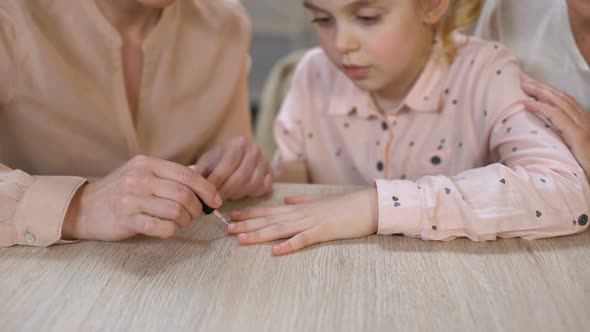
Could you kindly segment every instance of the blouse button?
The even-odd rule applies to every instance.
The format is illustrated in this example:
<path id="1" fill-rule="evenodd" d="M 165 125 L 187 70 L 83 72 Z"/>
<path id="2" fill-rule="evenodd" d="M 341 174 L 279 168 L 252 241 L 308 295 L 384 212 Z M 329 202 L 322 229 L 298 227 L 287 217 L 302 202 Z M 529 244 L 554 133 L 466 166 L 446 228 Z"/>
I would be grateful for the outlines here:
<path id="1" fill-rule="evenodd" d="M 25 241 L 28 243 L 34 243 L 36 239 L 34 235 L 30 233 L 26 233 L 24 237 Z"/>
<path id="2" fill-rule="evenodd" d="M 431 163 L 434 165 L 439 165 L 441 162 L 441 158 L 438 156 L 433 156 L 431 159 Z"/>
<path id="3" fill-rule="evenodd" d="M 588 215 L 585 214 L 581 215 L 578 219 L 578 224 L 581 226 L 585 226 L 587 224 L 588 220 Z"/>
<path id="4" fill-rule="evenodd" d="M 380 172 L 382 172 L 384 168 L 384 166 L 383 162 L 379 161 L 377 164 L 377 170 Z"/>

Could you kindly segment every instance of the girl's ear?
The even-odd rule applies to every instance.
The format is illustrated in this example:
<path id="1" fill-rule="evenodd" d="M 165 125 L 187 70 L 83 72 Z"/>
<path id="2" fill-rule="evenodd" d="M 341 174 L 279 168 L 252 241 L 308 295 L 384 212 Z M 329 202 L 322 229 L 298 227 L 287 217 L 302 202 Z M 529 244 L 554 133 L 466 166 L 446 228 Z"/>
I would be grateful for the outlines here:
<path id="1" fill-rule="evenodd" d="M 457 1 L 455 0 L 421 0 L 422 7 L 423 11 L 423 16 L 422 18 L 424 23 L 431 25 L 437 24 L 444 16 L 448 9 L 451 1 Z"/>

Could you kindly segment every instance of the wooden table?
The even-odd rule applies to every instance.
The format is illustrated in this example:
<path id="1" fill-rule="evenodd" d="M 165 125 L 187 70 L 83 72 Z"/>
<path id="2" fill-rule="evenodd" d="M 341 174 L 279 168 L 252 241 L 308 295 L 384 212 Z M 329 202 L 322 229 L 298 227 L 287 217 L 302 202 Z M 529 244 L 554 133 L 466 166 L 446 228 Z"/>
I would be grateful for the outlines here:
<path id="1" fill-rule="evenodd" d="M 240 246 L 233 237 L 227 236 L 221 223 L 207 216 L 169 241 L 139 238 L 119 243 L 84 242 L 41 248 L 14 247 L 0 250 L 0 331 L 113 331 L 176 331 L 180 330 L 203 331 L 469 331 L 580 331 L 590 329 L 590 233 L 547 240 L 528 241 L 520 239 L 481 243 L 461 239 L 445 243 L 429 242 L 397 236 L 372 236 L 367 238 L 320 244 L 286 257 L 272 257 L 269 245 Z M 312 194 L 345 192 L 352 189 L 332 186 L 276 185 L 273 197 L 264 200 L 239 202 L 228 208 L 278 203 L 285 194 Z"/>

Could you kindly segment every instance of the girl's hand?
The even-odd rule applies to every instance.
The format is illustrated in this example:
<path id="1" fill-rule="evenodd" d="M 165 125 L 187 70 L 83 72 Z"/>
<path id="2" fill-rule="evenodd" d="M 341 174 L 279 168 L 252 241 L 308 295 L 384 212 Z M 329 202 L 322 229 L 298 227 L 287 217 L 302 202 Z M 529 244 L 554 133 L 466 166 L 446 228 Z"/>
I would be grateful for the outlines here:
<path id="1" fill-rule="evenodd" d="M 242 244 L 250 244 L 274 241 L 280 239 L 290 238 L 271 249 L 274 256 L 290 253 L 320 242 L 369 236 L 376 233 L 378 222 L 377 190 L 373 188 L 345 195 L 310 201 L 306 198 L 288 198 L 293 203 L 301 203 L 296 205 L 257 208 L 246 211 L 238 211 L 231 214 L 231 218 L 234 223 L 227 228 L 229 233 L 238 234 L 237 239 Z M 301 204 L 302 200 L 307 201 Z"/>
<path id="2" fill-rule="evenodd" d="M 562 137 L 584 170 L 587 176 L 590 176 L 590 112 L 586 111 L 570 96 L 551 87 L 534 80 L 524 74 L 521 78 L 522 87 L 525 92 L 531 96 L 536 97 L 539 101 L 531 101 L 524 104 L 528 111 L 541 114 L 550 121 L 560 133 Z"/>

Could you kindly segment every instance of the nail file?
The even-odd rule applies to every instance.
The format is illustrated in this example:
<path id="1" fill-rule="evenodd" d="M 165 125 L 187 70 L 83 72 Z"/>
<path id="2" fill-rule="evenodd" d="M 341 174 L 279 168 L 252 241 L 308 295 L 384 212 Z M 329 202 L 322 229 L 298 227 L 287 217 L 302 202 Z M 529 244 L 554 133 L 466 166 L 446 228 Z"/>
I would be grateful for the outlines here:
<path id="1" fill-rule="evenodd" d="M 203 213 L 207 215 L 212 214 L 218 218 L 220 220 L 226 224 L 229 225 L 232 223 L 230 222 L 221 215 L 218 211 L 211 207 L 206 204 L 201 198 L 197 196 L 201 204 L 203 209 Z"/>

